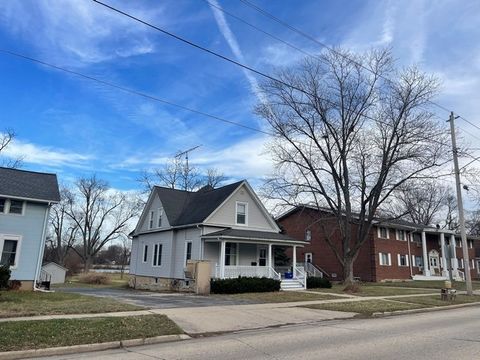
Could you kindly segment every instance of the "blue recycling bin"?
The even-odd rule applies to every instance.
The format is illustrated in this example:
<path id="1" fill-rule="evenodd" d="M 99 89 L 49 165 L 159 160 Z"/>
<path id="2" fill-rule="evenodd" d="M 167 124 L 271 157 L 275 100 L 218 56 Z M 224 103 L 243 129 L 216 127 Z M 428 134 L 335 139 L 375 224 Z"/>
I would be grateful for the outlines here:
<path id="1" fill-rule="evenodd" d="M 284 278 L 287 279 L 293 279 L 293 273 L 291 272 L 285 272 L 284 274 Z"/>

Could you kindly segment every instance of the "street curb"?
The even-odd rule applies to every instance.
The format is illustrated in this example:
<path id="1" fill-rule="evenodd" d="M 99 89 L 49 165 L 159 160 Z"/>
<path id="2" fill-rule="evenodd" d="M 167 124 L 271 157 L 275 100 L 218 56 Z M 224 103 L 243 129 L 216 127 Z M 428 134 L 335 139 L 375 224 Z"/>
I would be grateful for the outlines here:
<path id="1" fill-rule="evenodd" d="M 35 357 L 50 356 L 74 354 L 105 350 L 144 345 L 164 343 L 191 339 L 191 337 L 185 334 L 179 334 L 175 335 L 167 335 L 141 339 L 132 339 L 101 343 L 76 345 L 72 346 L 58 347 L 29 350 L 12 351 L 6 352 L 0 352 L 0 360 L 8 360 L 21 359 Z"/>
<path id="2" fill-rule="evenodd" d="M 445 310 L 461 308 L 465 307 L 480 306 L 480 302 L 474 302 L 472 303 L 460 304 L 441 306 L 426 308 L 403 310 L 391 312 L 381 312 L 373 313 L 372 316 L 376 318 L 392 316 L 401 315 L 421 313 L 425 313 Z"/>

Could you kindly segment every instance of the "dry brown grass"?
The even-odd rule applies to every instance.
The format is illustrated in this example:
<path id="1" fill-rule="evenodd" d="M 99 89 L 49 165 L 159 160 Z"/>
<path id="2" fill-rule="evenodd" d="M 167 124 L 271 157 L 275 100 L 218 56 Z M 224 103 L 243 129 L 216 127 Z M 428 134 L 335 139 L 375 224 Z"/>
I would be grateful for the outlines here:
<path id="1" fill-rule="evenodd" d="M 111 282 L 110 277 L 105 274 L 101 273 L 89 272 L 91 273 L 86 273 L 79 276 L 78 278 L 78 282 L 88 284 L 103 285 L 107 285 L 111 284 Z"/>

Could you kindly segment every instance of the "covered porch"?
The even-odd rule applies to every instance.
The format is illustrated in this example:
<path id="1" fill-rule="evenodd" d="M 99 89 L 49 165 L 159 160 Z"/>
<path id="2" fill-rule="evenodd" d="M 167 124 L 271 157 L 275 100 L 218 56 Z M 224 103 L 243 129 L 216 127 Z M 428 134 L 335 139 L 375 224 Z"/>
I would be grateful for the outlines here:
<path id="1" fill-rule="evenodd" d="M 274 252 L 276 247 L 292 247 L 294 255 L 297 247 L 303 247 L 303 242 L 295 240 L 283 234 L 270 232 L 230 229 L 227 229 L 202 236 L 203 252 L 203 259 L 212 262 L 212 278 L 218 278 L 222 279 L 242 277 L 266 277 L 282 281 L 282 289 L 306 289 L 305 269 L 297 263 L 297 256 L 293 255 L 288 264 L 276 265 Z"/>

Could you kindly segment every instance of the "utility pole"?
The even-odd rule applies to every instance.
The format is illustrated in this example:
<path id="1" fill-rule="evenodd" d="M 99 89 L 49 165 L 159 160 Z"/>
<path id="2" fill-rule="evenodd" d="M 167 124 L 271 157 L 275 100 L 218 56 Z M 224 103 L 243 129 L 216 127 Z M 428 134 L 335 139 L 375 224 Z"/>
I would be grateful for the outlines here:
<path id="1" fill-rule="evenodd" d="M 460 173 L 458 161 L 458 151 L 456 143 L 455 127 L 454 120 L 455 122 L 455 117 L 453 112 L 451 112 L 449 121 L 450 123 L 452 144 L 454 167 L 455 177 L 456 183 L 457 203 L 459 215 L 459 219 L 464 263 L 465 279 L 466 283 L 467 295 L 471 296 L 473 293 L 469 259 L 467 239 L 465 225 L 464 210 L 463 205 L 461 185 L 460 178 Z M 455 257 L 457 256 L 453 254 Z"/>

